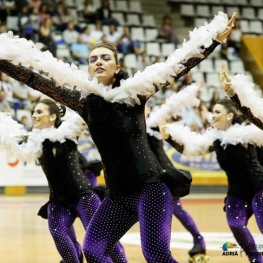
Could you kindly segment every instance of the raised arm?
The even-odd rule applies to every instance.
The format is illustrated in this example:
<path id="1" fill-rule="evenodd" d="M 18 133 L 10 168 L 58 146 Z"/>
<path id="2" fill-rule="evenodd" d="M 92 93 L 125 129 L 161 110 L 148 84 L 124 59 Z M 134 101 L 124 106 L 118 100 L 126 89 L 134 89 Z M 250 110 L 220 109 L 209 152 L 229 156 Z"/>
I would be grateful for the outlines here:
<path id="1" fill-rule="evenodd" d="M 55 100 L 67 106 L 82 115 L 83 108 L 83 104 L 84 100 L 80 100 L 81 96 L 80 91 L 72 90 L 68 88 L 57 86 L 55 82 L 40 75 L 36 73 L 25 67 L 15 65 L 10 62 L 6 60 L 0 60 L 0 70 L 8 75 L 13 78 L 27 85 L 32 88 L 37 90 L 41 92 Z"/>
<path id="2" fill-rule="evenodd" d="M 130 98 L 129 104 L 140 103 L 138 97 L 143 97 L 147 98 L 162 88 L 168 86 L 175 80 L 179 78 L 188 72 L 208 56 L 228 35 L 230 33 L 237 14 L 235 12 L 229 21 L 227 19 L 227 15 L 221 12 L 219 12 L 212 22 L 190 32 L 190 39 L 184 42 L 181 48 L 175 50 L 173 54 L 171 54 L 165 62 L 157 63 L 147 67 L 142 72 L 138 71 L 133 77 L 121 82 L 121 89 L 118 91 L 123 93 L 113 98 L 115 101 L 119 101 L 126 97 Z"/>
<path id="3" fill-rule="evenodd" d="M 259 98 L 257 94 L 253 88 L 254 84 L 250 82 L 246 76 L 238 74 L 232 78 L 229 76 L 228 69 L 226 62 L 222 62 L 220 70 L 220 80 L 221 84 L 225 91 L 227 95 L 232 101 L 237 109 L 243 114 L 245 118 L 258 127 L 263 130 L 263 99 Z"/>
<path id="4" fill-rule="evenodd" d="M 201 83 L 197 84 L 193 83 L 180 91 L 171 95 L 160 107 L 157 111 L 151 112 L 149 116 L 146 120 L 147 127 L 158 127 L 159 123 L 163 120 L 167 120 L 171 118 L 172 117 L 176 117 L 181 114 L 182 109 L 198 106 L 200 102 L 200 101 L 196 96 L 199 88 L 202 84 Z"/>
<path id="5" fill-rule="evenodd" d="M 213 143 L 215 139 L 216 139 L 218 135 L 213 129 L 209 130 L 204 134 L 200 134 L 195 132 L 192 132 L 189 127 L 183 125 L 182 122 L 176 122 L 168 124 L 165 124 L 165 122 L 161 122 L 159 128 L 160 126 L 160 132 L 165 140 L 178 151 L 183 154 L 187 156 L 197 156 L 204 155 L 208 153 L 213 151 Z"/>

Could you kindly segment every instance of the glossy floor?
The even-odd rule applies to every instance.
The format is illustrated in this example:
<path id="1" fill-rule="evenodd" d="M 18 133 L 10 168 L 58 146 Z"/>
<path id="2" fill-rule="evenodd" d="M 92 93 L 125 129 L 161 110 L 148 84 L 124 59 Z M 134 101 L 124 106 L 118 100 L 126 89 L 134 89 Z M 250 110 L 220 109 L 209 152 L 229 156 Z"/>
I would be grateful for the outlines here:
<path id="1" fill-rule="evenodd" d="M 14 197 L 0 196 L 0 262 L 9 263 L 59 263 L 60 257 L 55 247 L 47 227 L 47 221 L 37 216 L 38 208 L 46 202 L 48 196 L 40 195 L 28 195 L 23 197 Z M 209 195 L 190 195 L 182 200 L 183 206 L 194 218 L 200 230 L 205 237 L 207 245 L 207 253 L 210 257 L 212 263 L 245 263 L 249 261 L 239 249 L 231 251 L 237 251 L 237 256 L 223 256 L 221 246 L 227 242 L 236 243 L 227 225 L 223 208 L 224 195 Z M 171 242 L 171 250 L 174 257 L 179 263 L 188 263 L 188 251 L 192 246 L 192 239 L 177 218 L 173 217 L 172 235 Z M 141 263 L 146 262 L 141 251 L 139 235 L 139 225 L 136 223 L 124 237 L 121 241 L 125 248 L 129 263 Z M 253 216 L 249 222 L 248 227 L 255 237 L 257 245 L 263 245 L 263 238 L 258 229 Z M 83 240 L 84 231 L 79 220 L 74 223 L 79 240 Z"/>

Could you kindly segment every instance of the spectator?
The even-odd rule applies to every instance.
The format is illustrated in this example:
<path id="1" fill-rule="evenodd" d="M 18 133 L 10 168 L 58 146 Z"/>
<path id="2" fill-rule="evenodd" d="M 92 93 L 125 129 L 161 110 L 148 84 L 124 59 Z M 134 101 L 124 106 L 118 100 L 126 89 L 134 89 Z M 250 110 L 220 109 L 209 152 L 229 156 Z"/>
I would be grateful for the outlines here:
<path id="1" fill-rule="evenodd" d="M 50 15 L 48 7 L 47 5 L 42 3 L 39 9 L 38 17 L 39 17 L 40 24 L 43 24 L 47 19 L 51 19 L 51 13 Z"/>
<path id="2" fill-rule="evenodd" d="M 101 7 L 97 9 L 97 19 L 101 21 L 103 25 L 108 25 L 112 23 L 113 23 L 117 26 L 119 25 L 118 21 L 112 17 L 112 10 L 110 8 L 109 0 L 102 0 L 102 2 Z"/>
<path id="3" fill-rule="evenodd" d="M 38 33 L 39 27 L 39 21 L 38 17 L 33 14 L 31 14 L 32 12 L 32 10 L 26 5 L 22 7 L 22 8 L 18 15 L 18 23 L 20 34 L 20 36 L 25 38 L 29 40 L 30 39 L 34 41 L 35 39 L 36 41 L 36 34 Z"/>
<path id="4" fill-rule="evenodd" d="M 43 43 L 45 45 L 44 49 L 48 50 L 53 54 L 51 55 L 56 56 L 56 44 L 53 37 L 52 28 L 52 22 L 51 18 L 46 18 L 43 22 L 39 29 L 39 42 Z"/>
<path id="5" fill-rule="evenodd" d="M 159 30 L 158 37 L 159 38 L 164 39 L 166 43 L 171 43 L 175 44 L 175 48 L 179 42 L 179 40 L 174 28 L 172 25 L 172 20 L 170 16 L 169 15 L 165 15 L 162 20 L 162 24 Z"/>
<path id="6" fill-rule="evenodd" d="M 132 40 L 130 32 L 130 28 L 127 26 L 126 25 L 123 29 L 123 34 L 119 39 L 117 43 L 117 47 L 120 52 L 124 54 L 131 53 L 140 54 L 141 52 L 141 42 L 137 40 Z"/>
<path id="7" fill-rule="evenodd" d="M 87 23 L 90 23 L 95 24 L 97 17 L 96 10 L 97 10 L 93 2 L 95 2 L 92 0 L 84 0 L 83 6 L 80 7 L 79 10 L 80 11 L 83 13 L 83 18 L 87 20 Z"/>
<path id="8" fill-rule="evenodd" d="M 91 34 L 88 26 L 85 26 L 82 30 L 81 37 L 82 35 L 82 41 L 88 45 L 90 45 Z"/>
<path id="9" fill-rule="evenodd" d="M 106 42 L 112 43 L 113 45 L 117 46 L 119 38 L 120 38 L 120 33 L 118 32 L 115 24 L 110 24 L 109 27 L 109 31 L 106 35 Z"/>
<path id="10" fill-rule="evenodd" d="M 102 25 L 101 21 L 96 21 L 95 28 L 94 30 L 91 30 L 90 35 L 90 43 L 91 41 L 93 46 L 94 45 L 102 41 L 102 38 L 104 34 L 102 30 Z"/>
<path id="11" fill-rule="evenodd" d="M 42 3 L 42 1 L 40 0 L 30 0 L 28 6 L 29 4 L 29 8 L 34 9 L 36 8 L 39 12 L 40 7 Z"/>
<path id="12" fill-rule="evenodd" d="M 0 90 L 4 90 L 6 95 L 5 96 L 6 100 L 12 105 L 13 101 L 13 92 L 14 88 L 12 83 L 9 78 L 5 73 L 0 73 Z"/>
<path id="13" fill-rule="evenodd" d="M 149 58 L 146 52 L 145 51 L 143 52 L 138 56 L 137 69 L 141 71 L 145 69 L 145 67 L 150 65 L 151 63 Z"/>
<path id="14" fill-rule="evenodd" d="M 81 35 L 79 35 L 76 43 L 73 43 L 71 46 L 72 57 L 76 60 L 81 64 L 87 65 L 88 63 L 88 56 L 90 51 L 89 46 L 85 43 L 84 43 Z"/>
<path id="15" fill-rule="evenodd" d="M 17 109 L 24 109 L 32 111 L 33 107 L 33 103 L 31 103 L 35 101 L 40 97 L 31 97 L 30 90 L 32 88 L 30 88 L 26 85 L 14 80 L 13 82 L 14 92 L 13 90 L 14 104 L 15 104 L 14 108 Z"/>
<path id="16" fill-rule="evenodd" d="M 23 125 L 26 130 L 28 130 L 30 127 L 29 121 L 28 117 L 24 115 L 25 116 L 22 116 L 19 122 Z"/>
<path id="17" fill-rule="evenodd" d="M 63 36 L 64 41 L 66 42 L 69 47 L 72 44 L 77 42 L 79 34 L 75 29 L 75 25 L 73 21 L 69 21 L 67 24 L 67 26 L 66 30 L 64 30 L 62 34 Z"/>
<path id="18" fill-rule="evenodd" d="M 0 111 L 3 112 L 10 112 L 11 110 L 10 104 L 9 103 L 6 99 L 6 92 L 2 89 L 0 89 Z"/>

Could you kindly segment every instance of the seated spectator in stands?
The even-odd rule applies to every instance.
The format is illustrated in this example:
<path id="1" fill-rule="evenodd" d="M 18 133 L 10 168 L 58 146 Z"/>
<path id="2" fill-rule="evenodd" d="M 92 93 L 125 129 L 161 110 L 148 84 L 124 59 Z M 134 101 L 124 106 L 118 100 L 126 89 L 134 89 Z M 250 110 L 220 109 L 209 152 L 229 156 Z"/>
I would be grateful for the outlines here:
<path id="1" fill-rule="evenodd" d="M 19 32 L 20 36 L 25 38 L 29 40 L 30 39 L 33 41 L 38 41 L 38 38 L 39 22 L 40 24 L 38 16 L 33 13 L 34 10 L 37 11 L 37 9 L 29 9 L 27 5 L 24 5 L 18 15 L 18 20 Z"/>
<path id="2" fill-rule="evenodd" d="M 233 47 L 235 49 L 237 57 L 239 54 L 239 53 L 241 45 L 242 32 L 240 22 L 240 20 L 236 20 L 230 34 L 229 35 L 227 39 L 228 47 Z"/>
<path id="3" fill-rule="evenodd" d="M 151 62 L 146 52 L 145 51 L 143 52 L 138 56 L 137 69 L 141 71 L 145 69 L 145 67 L 151 65 Z"/>
<path id="4" fill-rule="evenodd" d="M 112 43 L 113 45 L 117 46 L 119 38 L 120 38 L 120 34 L 117 30 L 117 28 L 115 24 L 110 24 L 109 27 L 109 31 L 106 35 L 105 33 L 106 38 L 106 42 Z"/>
<path id="5" fill-rule="evenodd" d="M 121 37 L 119 39 L 117 43 L 117 47 L 118 51 L 124 54 L 131 53 L 140 54 L 141 52 L 141 42 L 137 40 L 132 40 L 130 30 L 131 29 L 127 26 L 126 25 L 123 29 L 123 33 Z"/>
<path id="6" fill-rule="evenodd" d="M 74 14 L 72 11 L 72 8 L 70 7 L 66 7 L 64 11 L 64 16 L 63 18 L 64 22 L 68 23 L 69 22 L 73 22 L 74 24 L 74 28 L 76 31 L 80 32 L 80 28 L 78 24 L 78 19 Z"/>
<path id="7" fill-rule="evenodd" d="M 5 96 L 6 100 L 12 105 L 13 101 L 13 92 L 14 88 L 12 82 L 10 81 L 10 77 L 4 73 L 0 72 L 0 90 L 4 90 L 6 95 Z"/>
<path id="8" fill-rule="evenodd" d="M 42 1 L 40 0 L 29 0 L 28 2 L 29 8 L 35 9 L 36 8 L 39 12 L 40 7 L 42 3 Z"/>
<path id="9" fill-rule="evenodd" d="M 71 21 L 67 23 L 67 28 L 63 31 L 62 35 L 64 40 L 67 44 L 69 47 L 72 44 L 77 42 L 79 34 L 75 29 L 75 25 L 73 21 Z"/>
<path id="10" fill-rule="evenodd" d="M 42 3 L 39 9 L 38 15 L 40 23 L 41 24 L 43 24 L 47 19 L 51 19 L 51 13 L 50 15 L 48 7 L 47 5 Z"/>
<path id="11" fill-rule="evenodd" d="M 30 112 L 33 108 L 33 106 L 32 102 L 36 101 L 39 97 L 34 97 L 36 98 L 31 97 L 30 90 L 32 88 L 30 88 L 26 85 L 19 82 L 15 80 L 13 80 L 13 86 L 14 88 L 13 95 L 15 107 L 17 109 L 23 109 L 30 110 Z"/>
<path id="12" fill-rule="evenodd" d="M 55 7 L 55 8 L 54 12 L 52 16 L 52 21 L 55 28 L 55 30 L 63 32 L 66 28 L 67 26 L 67 22 L 69 21 L 65 21 L 64 16 L 64 4 L 62 2 L 58 2 Z"/>
<path id="13" fill-rule="evenodd" d="M 90 50 L 89 46 L 85 43 L 84 43 L 81 35 L 79 35 L 76 43 L 73 43 L 70 48 L 72 55 L 73 59 L 78 60 L 79 63 L 82 64 L 87 65 L 88 63 L 88 58 Z"/>
<path id="14" fill-rule="evenodd" d="M 91 30 L 90 35 L 90 40 L 92 43 L 92 45 L 94 45 L 101 42 L 102 40 L 102 38 L 104 34 L 102 30 L 102 25 L 101 21 L 96 21 L 95 28 L 96 29 Z"/>
<path id="15" fill-rule="evenodd" d="M 48 50 L 53 54 L 51 55 L 56 56 L 56 49 L 57 49 L 55 41 L 53 37 L 54 33 L 52 31 L 52 22 L 51 18 L 46 18 L 43 22 L 39 29 L 39 42 L 43 43 L 45 45 L 44 50 Z"/>
<path id="16" fill-rule="evenodd" d="M 11 107 L 9 103 L 6 99 L 6 93 L 1 87 L 0 89 L 0 111 L 3 112 L 9 112 L 11 111 Z"/>
<path id="17" fill-rule="evenodd" d="M 165 15 L 162 20 L 162 24 L 159 30 L 157 39 L 158 38 L 165 39 L 163 40 L 167 43 L 171 43 L 175 44 L 175 48 L 179 42 L 180 43 L 177 35 L 173 26 L 172 25 L 172 20 L 170 16 L 169 15 Z"/>
<path id="18" fill-rule="evenodd" d="M 97 19 L 97 12 L 96 14 L 97 9 L 95 5 L 94 4 L 94 0 L 84 0 L 83 5 L 78 7 L 78 11 L 81 11 L 85 20 L 89 23 L 95 24 L 95 23 Z"/>
<path id="19" fill-rule="evenodd" d="M 91 46 L 93 46 L 90 44 L 91 34 L 88 26 L 85 26 L 82 30 L 81 34 L 82 38 L 82 41 L 88 45 Z"/>
<path id="20" fill-rule="evenodd" d="M 23 115 L 19 121 L 18 119 L 19 123 L 21 123 L 23 125 L 26 130 L 28 130 L 30 127 L 29 121 L 28 117 L 24 115 L 24 117 Z"/>
<path id="21" fill-rule="evenodd" d="M 14 0 L 3 0 L 1 1 L 3 5 L 5 10 L 6 10 L 7 15 L 12 16 L 17 16 L 19 10 L 17 10 L 17 8 L 16 1 Z"/>
<path id="22" fill-rule="evenodd" d="M 112 17 L 112 10 L 110 8 L 109 0 L 102 0 L 102 2 L 101 7 L 97 9 L 97 20 L 99 20 L 101 21 L 103 25 L 108 25 L 112 23 L 113 23 L 117 26 L 119 25 L 118 21 Z"/>
<path id="23" fill-rule="evenodd" d="M 52 15 L 54 12 L 56 4 L 57 1 L 51 0 L 42 0 L 42 3 L 48 6 L 48 12 Z"/>

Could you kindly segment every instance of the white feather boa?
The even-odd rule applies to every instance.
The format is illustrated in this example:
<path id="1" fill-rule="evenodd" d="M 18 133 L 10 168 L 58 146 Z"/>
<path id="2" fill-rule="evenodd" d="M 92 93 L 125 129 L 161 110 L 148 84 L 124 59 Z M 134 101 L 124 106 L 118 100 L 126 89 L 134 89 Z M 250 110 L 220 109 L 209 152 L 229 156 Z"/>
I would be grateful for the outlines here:
<path id="1" fill-rule="evenodd" d="M 191 131 L 189 127 L 183 125 L 183 122 L 174 122 L 176 123 L 166 124 L 166 133 L 170 135 L 173 140 L 179 144 L 184 146 L 184 150 L 183 154 L 189 156 L 197 156 L 206 154 L 211 146 L 213 146 L 213 142 L 218 139 L 221 141 L 222 146 L 229 144 L 235 145 L 240 143 L 246 147 L 249 144 L 253 144 L 257 146 L 263 146 L 263 131 L 258 128 L 254 125 L 250 125 L 236 124 L 231 126 L 228 130 L 224 131 L 219 130 L 212 128 L 207 129 L 205 134 L 201 134 Z"/>
<path id="2" fill-rule="evenodd" d="M 176 117 L 181 114 L 182 109 L 198 106 L 200 102 L 200 101 L 196 96 L 197 93 L 199 88 L 197 84 L 191 84 L 184 89 L 178 92 L 179 93 L 174 93 L 170 98 L 166 99 L 165 103 L 161 105 L 161 106 L 157 111 L 151 112 L 149 117 L 146 120 L 147 127 L 157 127 L 162 120 L 164 119 L 166 120 L 172 117 Z"/>
<path id="3" fill-rule="evenodd" d="M 184 42 L 181 48 L 174 51 L 165 62 L 155 64 L 147 67 L 142 72 L 138 71 L 134 76 L 122 81 L 120 88 L 114 89 L 110 86 L 106 87 L 99 83 L 95 78 L 91 80 L 89 75 L 78 69 L 76 65 L 65 63 L 53 57 L 49 51 L 43 52 L 40 51 L 40 45 L 36 45 L 31 41 L 13 36 L 13 32 L 4 33 L 0 35 L 0 59 L 11 61 L 14 64 L 21 64 L 22 66 L 29 67 L 47 72 L 49 77 L 53 78 L 55 82 L 62 86 L 66 83 L 80 90 L 83 97 L 87 96 L 89 92 L 102 97 L 107 101 L 123 103 L 130 105 L 141 104 L 138 95 L 149 97 L 155 92 L 155 85 L 160 88 L 171 75 L 176 76 L 184 69 L 183 63 L 189 59 L 194 57 L 199 58 L 203 58 L 202 49 L 209 47 L 220 32 L 224 31 L 228 22 L 228 18 L 226 14 L 219 12 L 210 23 L 195 29 L 189 33 L 190 39 Z"/>
<path id="4" fill-rule="evenodd" d="M 1 126 L 0 131 L 0 149 L 7 151 L 11 155 L 17 158 L 22 161 L 27 161 L 29 162 L 34 161 L 41 156 L 42 152 L 42 143 L 46 138 L 53 142 L 58 141 L 62 143 L 67 139 L 77 142 L 77 138 L 79 137 L 86 127 L 86 125 L 82 118 L 76 113 L 71 113 L 65 121 L 57 128 L 49 128 L 41 130 L 34 129 L 30 132 L 22 131 L 21 125 L 19 124 L 8 116 L 6 114 L 0 113 Z M 28 138 L 26 142 L 19 144 L 22 136 L 26 136 Z"/>
<path id="5" fill-rule="evenodd" d="M 254 88 L 255 84 L 250 81 L 248 77 L 242 74 L 238 74 L 233 77 L 231 81 L 232 85 L 231 84 L 232 88 L 238 96 L 240 100 L 242 106 L 245 106 L 249 108 L 255 117 L 256 117 L 263 121 L 263 99 L 259 97 L 257 93 Z"/>

